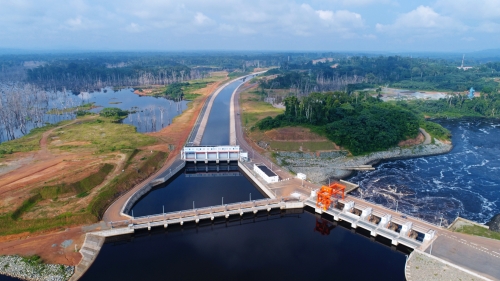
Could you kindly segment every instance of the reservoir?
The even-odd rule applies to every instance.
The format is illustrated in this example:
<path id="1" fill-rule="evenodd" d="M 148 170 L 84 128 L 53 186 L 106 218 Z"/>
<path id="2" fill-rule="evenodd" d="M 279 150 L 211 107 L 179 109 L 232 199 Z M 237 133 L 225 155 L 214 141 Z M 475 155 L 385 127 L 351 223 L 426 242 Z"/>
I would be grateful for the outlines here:
<path id="1" fill-rule="evenodd" d="M 169 227 L 165 232 L 162 228 L 156 231 L 137 233 L 132 237 L 119 241 L 109 242 L 104 245 L 95 262 L 81 280 L 205 280 L 314 280 L 323 279 L 346 280 L 405 280 L 404 274 L 405 254 L 390 247 L 371 240 L 346 228 L 329 222 L 325 223 L 328 234 L 315 231 L 316 223 L 324 222 L 309 212 L 299 213 L 278 213 L 274 215 L 260 214 L 241 220 L 237 217 L 205 224 L 187 224 L 182 227 Z"/>

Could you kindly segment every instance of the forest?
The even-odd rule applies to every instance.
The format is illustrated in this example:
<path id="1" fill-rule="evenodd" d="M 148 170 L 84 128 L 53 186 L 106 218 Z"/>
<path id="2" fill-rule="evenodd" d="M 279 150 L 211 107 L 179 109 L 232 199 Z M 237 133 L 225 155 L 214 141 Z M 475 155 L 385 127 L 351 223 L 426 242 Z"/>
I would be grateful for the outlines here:
<path id="1" fill-rule="evenodd" d="M 420 90 L 434 90 L 454 92 L 461 92 L 473 87 L 480 92 L 484 89 L 494 91 L 499 89 L 498 82 L 494 78 L 500 77 L 500 62 L 490 62 L 476 65 L 471 69 L 465 71 L 457 68 L 456 62 L 441 59 L 416 58 L 396 56 L 379 56 L 375 57 L 356 56 L 333 59 L 330 61 L 314 63 L 310 61 L 306 63 L 285 63 L 273 72 L 279 76 L 271 80 L 261 83 L 261 89 L 289 89 L 291 93 L 298 95 L 306 95 L 312 92 L 322 92 L 340 90 L 349 92 L 358 88 L 351 85 L 362 84 L 364 88 L 387 86 L 397 88 Z"/>
<path id="2" fill-rule="evenodd" d="M 273 118 L 269 117 L 260 120 L 256 126 L 261 130 L 267 130 L 278 127 L 299 125 L 311 127 L 316 131 L 324 135 L 337 144 L 346 148 L 354 155 L 358 155 L 370 152 L 384 150 L 396 145 L 401 141 L 416 137 L 421 121 L 426 123 L 413 112 L 398 105 L 383 102 L 367 94 L 363 96 L 351 95 L 344 92 L 330 92 L 326 93 L 313 93 L 306 97 L 299 99 L 295 96 L 287 97 L 284 101 L 286 108 L 284 113 Z"/>

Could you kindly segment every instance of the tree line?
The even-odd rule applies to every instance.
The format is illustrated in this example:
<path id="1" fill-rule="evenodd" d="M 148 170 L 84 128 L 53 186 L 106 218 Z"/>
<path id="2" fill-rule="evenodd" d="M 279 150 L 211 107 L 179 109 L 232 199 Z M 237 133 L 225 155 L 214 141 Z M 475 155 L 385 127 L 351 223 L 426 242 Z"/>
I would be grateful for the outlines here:
<path id="1" fill-rule="evenodd" d="M 268 117 L 261 120 L 255 125 L 261 130 L 267 130 L 278 127 L 299 125 L 312 127 L 317 131 L 321 133 L 337 144 L 346 148 L 354 155 L 387 149 L 398 144 L 398 142 L 417 136 L 421 120 L 415 113 L 398 105 L 386 103 L 367 94 L 362 96 L 356 95 L 350 95 L 344 92 L 329 92 L 327 93 L 313 93 L 300 99 L 294 96 L 287 97 L 284 101 L 286 108 L 285 112 L 273 118 Z"/>

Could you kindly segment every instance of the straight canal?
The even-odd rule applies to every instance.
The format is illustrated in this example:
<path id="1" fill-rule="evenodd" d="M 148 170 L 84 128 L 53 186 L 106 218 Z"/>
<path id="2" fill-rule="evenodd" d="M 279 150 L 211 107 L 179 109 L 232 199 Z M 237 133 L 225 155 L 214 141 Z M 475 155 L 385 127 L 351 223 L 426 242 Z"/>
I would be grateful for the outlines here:
<path id="1" fill-rule="evenodd" d="M 325 278 L 360 280 L 404 280 L 404 268 L 406 248 L 389 247 L 390 241 L 369 238 L 369 233 L 355 232 L 347 225 L 343 227 L 332 222 L 333 218 L 322 218 L 301 209 L 292 211 L 259 212 L 255 215 L 238 216 L 215 220 L 181 226 L 169 226 L 166 230 L 162 227 L 151 231 L 138 231 L 132 236 L 126 236 L 107 241 L 93 265 L 81 280 L 161 280 L 166 278 L 176 280 L 291 280 Z M 239 170 L 237 166 L 219 165 L 219 172 L 205 172 L 214 166 L 188 166 L 168 182 L 146 194 L 133 208 L 134 216 L 152 215 L 164 212 L 191 209 L 194 203 L 196 208 L 230 203 L 265 198 L 262 194 Z M 202 141 L 202 145 L 227 145 L 229 141 L 229 103 L 232 93 L 243 81 L 239 80 L 230 84 L 218 94 L 214 102 Z"/>

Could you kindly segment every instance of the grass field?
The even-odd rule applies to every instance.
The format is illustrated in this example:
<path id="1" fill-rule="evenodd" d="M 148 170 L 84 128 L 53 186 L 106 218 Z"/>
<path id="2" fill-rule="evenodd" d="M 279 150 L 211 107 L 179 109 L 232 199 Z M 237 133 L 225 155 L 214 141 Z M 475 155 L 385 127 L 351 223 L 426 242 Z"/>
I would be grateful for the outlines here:
<path id="1" fill-rule="evenodd" d="M 0 144 L 0 155 L 5 154 L 9 154 L 17 152 L 24 152 L 35 151 L 40 149 L 39 143 L 43 133 L 53 128 L 69 123 L 71 121 L 63 121 L 56 124 L 49 124 L 43 127 L 39 128 L 32 129 L 29 134 L 17 139 L 1 143 Z"/>
<path id="2" fill-rule="evenodd" d="M 158 139 L 143 134 L 137 133 L 135 126 L 116 123 L 111 119 L 98 117 L 90 119 L 86 119 L 66 127 L 55 130 L 50 137 L 58 141 L 57 144 L 51 145 L 51 148 L 57 148 L 70 151 L 77 152 L 82 150 L 91 151 L 95 153 L 103 153 L 126 149 L 134 149 L 138 147 L 150 145 L 155 143 Z"/>
<path id="3" fill-rule="evenodd" d="M 249 129 L 253 127 L 258 121 L 264 118 L 269 116 L 274 117 L 284 112 L 284 109 L 275 108 L 270 104 L 261 100 L 261 97 L 256 90 L 251 90 L 240 93 L 240 103 L 242 111 L 241 116 L 242 120 L 242 124 L 245 128 Z"/>
<path id="4" fill-rule="evenodd" d="M 241 118 L 243 127 L 250 138 L 255 142 L 263 141 L 269 144 L 272 150 L 285 151 L 308 151 L 313 152 L 323 150 L 337 150 L 338 148 L 334 143 L 321 136 L 311 128 L 295 127 L 291 127 L 283 128 L 269 132 L 261 131 L 254 127 L 259 120 L 269 116 L 274 117 L 284 112 L 284 109 L 274 107 L 269 103 L 262 101 L 262 97 L 257 90 L 252 88 L 240 94 L 240 105 L 242 109 Z"/>
<path id="5" fill-rule="evenodd" d="M 500 234 L 499 232 L 495 232 L 480 226 L 472 225 L 464 225 L 454 231 L 457 232 L 478 236 L 485 237 L 487 238 L 500 240 Z"/>

